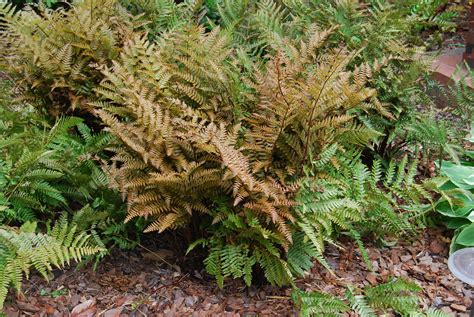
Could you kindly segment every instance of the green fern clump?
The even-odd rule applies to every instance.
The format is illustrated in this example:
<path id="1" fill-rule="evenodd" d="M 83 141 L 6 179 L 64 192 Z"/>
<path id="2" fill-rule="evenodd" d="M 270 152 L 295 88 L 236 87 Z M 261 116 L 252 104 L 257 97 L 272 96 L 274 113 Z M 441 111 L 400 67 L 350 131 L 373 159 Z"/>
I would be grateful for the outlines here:
<path id="1" fill-rule="evenodd" d="M 474 70 L 467 65 L 468 75 L 463 77 L 458 81 L 454 81 L 453 85 L 448 88 L 447 98 L 454 98 L 455 102 L 455 107 L 453 107 L 452 112 L 461 118 L 462 122 L 465 126 L 469 126 L 474 116 L 474 93 L 472 88 L 474 83 L 473 81 L 474 75 Z"/>
<path id="2" fill-rule="evenodd" d="M 373 286 L 369 286 L 359 290 L 350 285 L 347 288 L 343 298 L 341 299 L 329 294 L 318 292 L 304 292 L 298 289 L 294 290 L 291 297 L 299 309 L 302 316 L 341 316 L 348 311 L 351 311 L 362 317 L 373 317 L 392 312 L 400 316 L 447 317 L 447 314 L 439 310 L 432 309 L 424 310 L 421 309 L 417 293 L 421 292 L 422 288 L 415 283 L 401 278 L 397 278 L 385 283 Z"/>
<path id="3" fill-rule="evenodd" d="M 342 300 L 339 299 L 332 295 L 320 292 L 304 292 L 298 289 L 297 289 L 292 292 L 292 299 L 298 307 L 300 311 L 301 316 L 341 316 L 345 312 L 349 310 L 349 306 Z"/>
<path id="4" fill-rule="evenodd" d="M 185 27 L 188 23 L 194 19 L 198 20 L 202 19 L 204 23 L 203 11 L 206 9 L 203 1 L 188 0 L 184 1 L 164 0 L 156 0 L 152 1 L 148 0 L 121 0 L 122 5 L 135 15 L 139 17 L 139 21 L 143 22 L 143 27 L 147 32 L 148 36 L 152 40 L 156 39 L 163 34 L 170 31 Z"/>
<path id="5" fill-rule="evenodd" d="M 286 253 L 281 248 L 281 239 L 278 235 L 264 227 L 255 216 L 248 212 L 244 218 L 234 214 L 229 214 L 227 219 L 217 220 L 222 217 L 222 210 L 214 219 L 216 228 L 209 229 L 209 238 L 196 240 L 188 249 L 188 253 L 199 245 L 209 249 L 209 253 L 204 262 L 206 271 L 216 278 L 219 287 L 223 287 L 225 278 L 230 277 L 243 279 L 247 286 L 251 285 L 256 271 L 262 271 L 267 281 L 273 284 L 281 286 L 293 283 L 294 278 L 303 276 L 313 265 L 313 259 L 320 256 L 314 246 L 306 240 L 303 233 L 295 233 L 292 238 L 292 242 Z"/>
<path id="6" fill-rule="evenodd" d="M 394 5 L 405 11 L 409 11 L 410 16 L 416 21 L 416 27 L 414 31 L 420 31 L 430 29 L 440 32 L 453 32 L 456 28 L 456 24 L 455 20 L 459 15 L 455 7 L 447 8 L 449 1 L 445 0 L 423 0 L 421 1 L 399 1 Z M 432 36 L 438 35 L 436 33 Z"/>
<path id="7" fill-rule="evenodd" d="M 49 139 L 31 139 L 32 133 L 38 132 L 34 126 L 30 131 L 26 126 L 23 131 L 16 130 L 18 126 L 9 129 L 9 125 L 16 125 L 10 121 L 2 121 L 4 128 L 1 132 L 4 137 L 0 150 L 3 155 L 0 159 L 1 172 L 0 176 L 2 180 L 0 187 L 4 200 L 3 204 L 5 209 L 2 215 L 2 221 L 30 221 L 36 218 L 35 212 L 41 213 L 46 205 L 50 207 L 64 208 L 66 204 L 66 199 L 64 195 L 54 184 L 64 176 L 65 167 L 61 166 L 54 158 L 54 152 L 46 150 L 45 143 L 49 143 Z M 60 133 L 71 126 L 59 124 L 48 134 L 44 134 L 45 137 L 54 137 L 55 133 Z"/>
<path id="8" fill-rule="evenodd" d="M 31 267 L 35 269 L 46 279 L 48 279 L 48 274 L 52 271 L 53 267 L 62 268 L 72 260 L 79 261 L 84 257 L 92 255 L 104 250 L 94 245 L 91 241 L 91 236 L 83 232 L 78 232 L 76 226 L 68 224 L 64 218 L 45 234 L 36 232 L 37 222 L 26 222 L 19 228 L 4 226 L 0 226 L 0 308 L 2 307 L 10 285 L 19 293 L 21 290 L 21 283 L 24 275 L 28 279 Z"/>
<path id="9" fill-rule="evenodd" d="M 129 248 L 133 247 L 143 225 L 136 222 L 127 225 L 123 223 L 126 210 L 120 195 L 109 187 L 108 175 L 101 169 L 106 163 L 108 157 L 105 150 L 114 139 L 112 135 L 104 132 L 95 133 L 79 118 L 69 117 L 58 119 L 55 124 L 51 125 L 31 107 L 13 101 L 11 95 L 11 83 L 3 80 L 1 89 L 5 88 L 0 100 L 0 195 L 0 220 L 2 224 L 19 225 L 27 221 L 49 221 L 54 220 L 65 211 L 73 215 L 74 222 L 82 232 L 94 227 L 106 246 L 112 247 L 116 245 Z M 137 224 L 138 231 L 133 230 Z M 131 241 L 126 239 L 134 237 Z"/>
<path id="10" fill-rule="evenodd" d="M 24 275 L 27 279 L 32 267 L 46 278 L 53 267 L 62 268 L 72 260 L 78 261 L 93 256 L 99 259 L 105 255 L 107 247 L 133 247 L 137 238 L 129 242 L 126 238 L 131 226 L 123 224 L 125 209 L 118 193 L 110 189 L 107 176 L 101 168 L 105 159 L 104 150 L 113 139 L 111 135 L 104 132 L 94 133 L 84 124 L 82 119 L 72 117 L 59 119 L 52 127 L 32 108 L 24 106 L 19 112 L 19 105 L 12 102 L 8 91 L 4 93 L 0 102 L 0 252 L 0 308 L 10 286 L 20 292 L 21 282 Z M 67 223 L 68 214 L 73 214 L 71 222 Z M 49 223 L 56 221 L 56 225 L 49 229 Z"/>
<path id="11" fill-rule="evenodd" d="M 415 283 L 406 281 L 402 279 L 397 279 L 384 284 L 371 287 L 364 290 L 367 301 L 371 306 L 377 309 L 384 309 L 391 308 L 403 315 L 408 315 L 409 313 L 418 309 L 418 299 L 412 295 L 423 290 L 421 287 Z"/>
<path id="12" fill-rule="evenodd" d="M 414 179 L 417 172 L 417 161 L 408 162 L 406 155 L 400 162 L 392 161 L 384 172 L 381 161 L 376 160 L 370 169 L 361 163 L 359 153 L 340 152 L 340 146 L 334 144 L 324 151 L 317 159 L 313 159 L 312 167 L 306 169 L 307 178 L 302 181 L 298 199 L 299 205 L 297 209 L 298 219 L 297 223 L 322 254 L 326 242 L 335 243 L 338 233 L 344 232 L 357 241 L 364 259 L 370 265 L 369 261 L 361 240 L 361 235 L 369 234 L 382 238 L 386 235 L 398 236 L 414 231 L 413 225 L 416 219 L 422 217 L 429 208 L 425 203 L 433 204 L 430 191 L 437 189 L 436 180 L 428 180 L 423 184 L 418 184 Z"/>
<path id="13" fill-rule="evenodd" d="M 48 130 L 44 122 L 32 115 L 29 120 L 34 120 L 34 124 L 26 122 L 27 126 L 19 127 L 16 117 L 8 119 L 8 116 L 16 115 L 16 111 L 5 110 L 1 113 L 7 114 L 2 121 L 4 129 L 0 129 L 0 133 L 4 138 L 0 145 L 0 154 L 1 178 L 0 189 L 6 203 L 2 221 L 33 221 L 44 212 L 48 213 L 57 209 L 69 208 L 68 201 L 73 200 L 85 204 L 92 199 L 94 192 L 100 188 L 107 190 L 108 184 L 107 177 L 91 159 L 100 152 L 110 139 L 107 135 L 92 136 L 86 126 L 77 118 L 70 118 L 60 120 Z M 73 136 L 69 131 L 75 128 L 82 132 L 82 136 Z"/>

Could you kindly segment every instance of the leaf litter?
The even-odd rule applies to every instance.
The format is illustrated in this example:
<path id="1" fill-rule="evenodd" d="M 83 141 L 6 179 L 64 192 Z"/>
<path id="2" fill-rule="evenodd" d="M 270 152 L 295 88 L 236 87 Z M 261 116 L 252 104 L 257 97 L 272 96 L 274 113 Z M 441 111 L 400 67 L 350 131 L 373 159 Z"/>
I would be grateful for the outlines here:
<path id="1" fill-rule="evenodd" d="M 22 297 L 10 294 L 5 309 L 6 316 L 103 316 L 108 317 L 139 316 L 297 316 L 297 312 L 289 298 L 291 288 L 281 288 L 268 285 L 247 287 L 239 281 L 229 280 L 223 290 L 217 288 L 216 283 L 202 271 L 186 272 L 186 268 L 174 269 L 147 254 L 132 251 L 127 253 L 119 253 L 109 257 L 100 263 L 95 272 L 91 266 L 55 272 L 55 277 L 48 283 L 36 275 L 24 283 Z M 328 248 L 326 254 L 328 261 L 334 270 L 335 276 L 316 263 L 310 272 L 295 283 L 303 290 L 317 290 L 341 296 L 347 285 L 362 287 L 385 282 L 394 277 L 406 277 L 418 283 L 424 289 L 420 296 L 420 304 L 425 308 L 438 308 L 453 316 L 468 316 L 471 296 L 470 287 L 452 276 L 447 267 L 449 243 L 449 233 L 436 229 L 428 229 L 419 235 L 390 247 L 382 247 L 367 243 L 366 247 L 374 271 L 368 270 L 355 244 L 347 240 L 345 249 Z"/>

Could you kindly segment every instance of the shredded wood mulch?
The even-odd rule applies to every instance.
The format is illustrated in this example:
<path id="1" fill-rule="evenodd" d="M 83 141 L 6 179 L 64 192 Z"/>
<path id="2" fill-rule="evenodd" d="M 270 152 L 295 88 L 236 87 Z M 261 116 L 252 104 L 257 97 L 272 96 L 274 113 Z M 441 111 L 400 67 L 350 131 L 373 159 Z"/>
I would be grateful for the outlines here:
<path id="1" fill-rule="evenodd" d="M 289 299 L 290 289 L 267 286 L 246 288 L 240 281 L 228 281 L 224 290 L 217 289 L 215 282 L 202 272 L 184 273 L 186 269 L 172 268 L 147 253 L 131 252 L 110 257 L 100 263 L 95 272 L 91 267 L 75 268 L 55 272 L 49 283 L 36 275 L 24 283 L 22 296 L 9 295 L 4 313 L 8 316 L 100 316 L 109 317 L 132 316 L 296 316 L 297 312 Z M 348 284 L 361 287 L 387 281 L 393 276 L 406 277 L 419 283 L 424 289 L 420 296 L 423 307 L 436 307 L 454 316 L 468 316 L 471 296 L 470 288 L 452 276 L 447 267 L 449 240 L 441 230 L 429 229 L 415 237 L 406 237 L 413 242 L 402 242 L 392 247 L 381 247 L 368 244 L 367 247 L 374 271 L 368 271 L 356 247 L 351 241 L 344 249 L 330 248 L 326 255 L 336 274 L 336 278 L 317 263 L 305 278 L 296 282 L 304 290 L 319 290 L 337 295 L 342 294 Z M 156 250 L 161 255 L 171 255 L 169 250 Z"/>

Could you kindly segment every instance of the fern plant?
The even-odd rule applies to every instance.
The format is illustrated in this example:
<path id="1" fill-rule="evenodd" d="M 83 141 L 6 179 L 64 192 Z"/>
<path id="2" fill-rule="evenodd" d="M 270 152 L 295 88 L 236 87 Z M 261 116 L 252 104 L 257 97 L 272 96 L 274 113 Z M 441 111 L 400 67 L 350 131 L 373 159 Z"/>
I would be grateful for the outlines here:
<path id="1" fill-rule="evenodd" d="M 104 148 L 113 137 L 109 134 L 103 133 L 95 134 L 77 118 L 69 118 L 58 122 L 50 131 L 37 131 L 27 124 L 23 133 L 10 134 L 5 141 L 10 144 L 4 148 L 5 159 L 0 159 L 0 162 L 6 162 L 0 174 L 0 194 L 1 222 L 5 224 L 20 224 L 26 221 L 48 221 L 56 218 L 66 209 L 73 217 L 73 223 L 82 232 L 93 228 L 95 242 L 109 249 L 116 247 L 130 249 L 140 242 L 141 233 L 146 223 L 142 220 L 127 224 L 123 223 L 126 213 L 126 207 L 117 191 L 110 189 L 107 174 L 101 169 L 101 164 L 105 164 Z M 22 158 L 28 154 L 31 160 L 17 159 L 17 155 Z"/>
<path id="2" fill-rule="evenodd" d="M 91 236 L 83 232 L 78 232 L 76 226 L 68 224 L 64 217 L 55 226 L 49 229 L 47 234 L 40 233 L 36 232 L 37 222 L 26 222 L 19 228 L 4 226 L 0 226 L 0 308 L 2 307 L 8 291 L 8 287 L 12 286 L 17 292 L 21 292 L 21 283 L 24 275 L 28 279 L 31 267 L 38 271 L 45 279 L 48 279 L 48 275 L 54 267 L 62 268 L 72 260 L 79 261 L 84 257 L 92 255 L 104 250 L 94 245 L 91 241 Z"/>
<path id="3" fill-rule="evenodd" d="M 0 251 L 0 307 L 2 307 L 10 285 L 20 293 L 22 277 L 28 278 L 32 267 L 47 279 L 53 267 L 62 268 L 72 260 L 79 261 L 84 258 L 90 258 L 93 254 L 98 260 L 106 254 L 106 247 L 132 247 L 133 243 L 128 242 L 127 237 L 130 227 L 123 224 L 124 206 L 117 192 L 109 189 L 107 176 L 100 168 L 101 161 L 105 159 L 104 148 L 113 139 L 109 133 L 94 133 L 78 118 L 62 118 L 51 126 L 29 106 L 13 103 L 6 88 L 0 103 Z M 73 213 L 72 221 L 67 223 L 68 213 Z M 51 229 L 49 224 L 58 219 L 56 225 Z"/>
<path id="4" fill-rule="evenodd" d="M 456 11 L 446 8 L 450 1 L 444 0 L 423 0 L 421 1 L 408 1 L 405 3 L 400 2 L 395 5 L 404 6 L 409 10 L 411 16 L 417 20 L 416 31 L 420 31 L 424 29 L 434 28 L 444 32 L 454 31 L 456 27 L 455 18 L 459 15 Z"/>
<path id="5" fill-rule="evenodd" d="M 326 293 L 313 291 L 314 292 L 305 292 L 297 289 L 292 292 L 291 297 L 297 307 L 299 308 L 301 316 L 331 316 L 329 317 L 337 316 L 341 316 L 345 312 L 350 310 L 350 308 L 344 301 Z"/>
<path id="6" fill-rule="evenodd" d="M 5 138 L 1 145 L 1 151 L 4 156 L 0 159 L 1 173 L 1 187 L 2 194 L 6 203 L 5 210 L 3 214 L 3 220 L 14 220 L 25 221 L 34 220 L 36 216 L 35 211 L 42 212 L 45 206 L 64 208 L 66 205 L 66 199 L 63 192 L 55 186 L 55 182 L 61 179 L 64 174 L 65 168 L 58 163 L 53 156 L 55 152 L 45 150 L 45 144 L 49 144 L 52 138 L 58 133 L 64 132 L 72 125 L 76 124 L 73 119 L 68 122 L 59 122 L 50 132 L 43 135 L 47 138 L 41 139 L 36 139 L 37 145 L 24 147 L 26 143 L 32 140 L 24 137 L 34 131 L 25 130 L 23 135 L 18 131 L 13 134 L 7 133 L 10 131 L 3 131 Z M 5 128 L 8 123 L 4 122 Z"/>
<path id="7" fill-rule="evenodd" d="M 91 199 L 102 201 L 91 189 L 109 184 L 120 192 L 127 202 L 127 222 L 139 217 L 146 231 L 188 230 L 187 243 L 199 238 L 191 247 L 201 244 L 210 251 L 204 265 L 222 287 L 226 278 L 242 278 L 250 285 L 254 271 L 261 269 L 270 283 L 289 284 L 309 268 L 314 257 L 324 264 L 323 243 L 334 238 L 336 230 L 348 232 L 362 246 L 358 225 L 373 223 L 372 228 L 377 235 L 409 228 L 408 215 L 400 216 L 396 204 L 397 198 L 421 206 L 420 196 L 427 196 L 425 189 L 413 182 L 414 167 L 390 165 L 384 179 L 386 192 L 376 192 L 382 179 L 380 162 L 371 171 L 351 156 L 376 138 L 388 137 L 394 118 L 401 118 L 408 113 L 423 66 L 413 60 L 417 50 L 403 34 L 411 24 L 399 22 L 403 14 L 386 1 L 371 2 L 364 6 L 356 6 L 354 1 L 218 1 L 150 1 L 140 0 L 106 1 L 74 1 L 70 10 L 15 11 L 11 5 L 3 5 L 0 12 L 2 44 L 7 67 L 25 98 L 54 116 L 74 111 L 99 131 L 99 121 L 108 132 L 94 137 L 89 128 L 79 122 L 69 127 L 68 135 L 46 143 L 47 155 L 57 155 L 44 167 L 55 170 L 57 178 L 47 182 L 67 202 L 72 197 L 80 206 L 58 201 L 58 207 L 78 211 L 76 219 L 97 219 L 93 225 L 107 227 L 107 222 L 91 210 Z M 309 176 L 306 168 L 312 157 L 327 162 Z M 75 156 L 76 151 L 82 154 L 71 171 L 57 164 L 71 164 L 63 159 Z M 327 152 L 344 148 L 349 150 L 346 157 Z M 102 150 L 107 144 L 107 155 L 94 149 L 95 144 Z M 295 208 L 299 200 L 307 206 Z M 6 190 L 17 189 L 9 183 Z M 107 166 L 104 173 L 98 165 Z M 83 150 L 93 147 L 92 153 Z"/>
<path id="8" fill-rule="evenodd" d="M 422 150 L 427 158 L 433 160 L 438 160 L 440 168 L 441 167 L 443 158 L 447 153 L 454 162 L 459 163 L 458 153 L 463 149 L 461 147 L 453 143 L 454 135 L 453 131 L 449 127 L 447 122 L 439 120 L 435 120 L 429 117 L 422 117 L 420 120 L 407 127 L 407 140 L 418 144 L 421 146 Z"/>
<path id="9" fill-rule="evenodd" d="M 412 232 L 414 228 L 413 224 L 432 208 L 433 203 L 430 192 L 437 189 L 441 183 L 434 179 L 428 180 L 423 184 L 418 184 L 414 179 L 417 173 L 417 161 L 408 162 L 407 155 L 399 162 L 392 161 L 384 172 L 381 161 L 375 160 L 370 170 L 361 162 L 359 152 L 340 152 L 340 146 L 334 144 L 321 153 L 318 158 L 313 159 L 312 166 L 308 166 L 305 170 L 307 177 L 301 183 L 301 188 L 298 195 L 297 224 L 322 255 L 326 241 L 335 245 L 337 234 L 341 231 L 355 239 L 367 264 L 370 268 L 370 262 L 361 240 L 361 235 L 370 234 L 382 239 L 384 235 L 398 236 Z M 426 207 L 425 202 L 431 204 Z"/>
<path id="10" fill-rule="evenodd" d="M 349 310 L 362 317 L 373 317 L 383 315 L 392 312 L 402 316 L 445 317 L 449 316 L 442 311 L 433 309 L 423 310 L 419 307 L 419 300 L 417 293 L 421 292 L 422 288 L 415 283 L 401 278 L 397 278 L 385 283 L 373 286 L 369 286 L 359 290 L 348 284 L 344 297 L 340 299 L 332 295 L 320 292 L 305 292 L 298 289 L 294 290 L 292 294 L 292 298 L 300 310 L 301 316 L 341 316 Z"/>
<path id="11" fill-rule="evenodd" d="M 160 36 L 165 33 L 188 25 L 190 21 L 204 22 L 204 15 L 206 8 L 204 1 L 188 0 L 183 1 L 165 0 L 122 0 L 120 3 L 136 16 L 140 16 L 138 18 L 143 24 L 143 28 L 145 29 L 150 40 L 156 39 Z"/>
<path id="12" fill-rule="evenodd" d="M 221 281 L 226 276 L 240 276 L 241 263 L 226 272 L 223 252 L 249 258 L 249 263 L 256 261 L 267 271 L 278 269 L 277 276 L 284 276 L 288 270 L 286 261 L 282 262 L 294 241 L 291 226 L 295 219 L 290 208 L 294 205 L 295 180 L 299 178 L 309 153 L 318 153 L 324 145 L 335 140 L 348 144 L 364 144 L 377 133 L 356 122 L 350 111 L 385 112 L 375 99 L 375 91 L 365 86 L 374 69 L 365 63 L 351 72 L 346 69 L 352 55 L 342 48 L 320 56 L 317 52 L 331 32 L 313 33 L 298 47 L 288 43 L 288 54 L 281 51 L 271 58 L 266 69 L 260 71 L 256 66 L 256 76 L 247 82 L 257 93 L 257 105 L 253 106 L 255 97 L 246 99 L 237 98 L 239 86 L 233 83 L 235 68 L 232 64 L 226 34 L 217 29 L 205 34 L 201 28 L 192 27 L 169 33 L 156 45 L 143 38 L 137 38 L 127 44 L 119 62 L 104 70 L 105 80 L 97 91 L 103 100 L 90 104 L 97 109 L 95 113 L 122 142 L 110 148 L 115 154 L 110 171 L 114 183 L 127 198 L 129 208 L 127 220 L 137 217 L 152 218 L 153 222 L 146 230 L 159 232 L 184 226 L 190 222 L 194 213 L 209 215 L 219 222 L 238 216 L 239 231 L 230 224 L 223 225 L 224 238 L 211 239 L 211 255 L 219 254 L 220 270 L 213 269 L 213 261 L 207 269 Z M 244 234 L 248 248 L 237 243 L 234 248 L 226 244 L 230 240 L 239 240 L 241 228 L 248 230 L 255 226 L 262 227 L 251 234 Z M 222 198 L 226 196 L 226 213 L 214 215 L 212 211 Z M 248 118 L 235 110 L 240 108 L 254 112 Z M 274 245 L 269 252 L 269 242 L 263 242 L 271 232 Z M 266 276 L 275 284 L 282 284 L 283 278 Z"/>
<path id="13" fill-rule="evenodd" d="M 208 255 L 204 261 L 206 271 L 215 277 L 219 287 L 223 287 L 226 277 L 242 278 L 247 286 L 251 285 L 256 272 L 262 272 L 266 280 L 272 284 L 281 285 L 293 284 L 294 277 L 300 277 L 312 267 L 314 258 L 320 256 L 314 246 L 308 242 L 303 233 L 294 233 L 292 237 L 292 243 L 285 254 L 281 247 L 281 237 L 271 230 L 265 228 L 264 224 L 250 212 L 246 212 L 244 217 L 236 214 L 229 210 L 220 210 L 214 217 L 213 224 L 206 226 L 208 238 L 202 238 L 197 240 L 189 246 L 188 253 L 199 245 L 208 249 Z"/>
<path id="14" fill-rule="evenodd" d="M 126 209 L 120 196 L 117 192 L 109 188 L 108 177 L 101 167 L 107 159 L 105 149 L 113 139 L 112 135 L 104 132 L 94 133 L 81 119 L 72 117 L 59 119 L 53 126 L 49 125 L 42 116 L 38 115 L 33 108 L 12 102 L 10 94 L 10 86 L 7 82 L 0 103 L 0 137 L 0 205 L 0 223 L 7 225 L 20 225 L 27 221 L 47 222 L 58 218 L 65 210 L 73 215 L 73 222 L 81 232 L 90 230 L 92 226 L 97 233 L 93 238 L 100 238 L 102 244 L 111 248 L 115 246 L 132 248 L 139 239 L 143 225 L 138 222 L 123 224 Z"/>
<path id="15" fill-rule="evenodd" d="M 448 97 L 454 98 L 456 106 L 452 110 L 452 112 L 461 118 L 464 125 L 470 125 L 471 122 L 474 115 L 474 94 L 472 90 L 474 70 L 467 65 L 468 76 L 462 76 L 459 81 L 454 81 L 453 85 L 449 87 L 447 93 Z"/>
<path id="16" fill-rule="evenodd" d="M 0 129 L 0 132 L 4 138 L 0 144 L 0 152 L 3 156 L 0 160 L 1 171 L 0 176 L 0 188 L 8 207 L 3 214 L 3 219 L 10 221 L 33 221 L 44 212 L 54 212 L 55 208 L 59 210 L 71 207 L 68 203 L 73 200 L 77 203 L 85 205 L 99 196 L 100 190 L 105 194 L 109 192 L 107 178 L 96 161 L 100 161 L 100 152 L 112 137 L 104 133 L 95 135 L 82 122 L 80 118 L 69 118 L 60 120 L 47 131 L 48 126 L 39 118 L 34 119 L 34 115 L 28 120 L 36 120 L 20 128 L 14 117 L 12 122 L 7 117 L 2 121 L 4 129 Z M 1 113 L 19 115 L 16 111 L 10 112 L 6 110 Z M 71 134 L 69 130 L 77 128 L 78 135 Z"/>
<path id="17" fill-rule="evenodd" d="M 14 79 L 22 94 L 22 100 L 28 100 L 54 117 L 58 117 L 76 109 L 86 110 L 86 103 L 102 76 L 96 65 L 109 65 L 113 59 L 118 57 L 122 43 L 129 38 L 136 25 L 132 17 L 114 0 L 100 1 L 88 0 L 86 1 L 75 1 L 68 10 L 53 10 L 42 7 L 35 10 L 31 8 L 18 10 L 9 2 L 0 2 L 0 44 L 2 55 L 2 66 Z"/>
<path id="18" fill-rule="evenodd" d="M 400 122 L 409 121 L 417 112 L 415 105 L 425 102 L 421 86 L 426 82 L 425 75 L 429 74 L 429 63 L 417 58 L 423 50 L 419 45 L 419 34 L 414 32 L 417 26 L 438 15 L 437 10 L 444 5 L 447 1 L 427 0 L 422 3 L 407 1 L 367 1 L 362 4 L 356 1 L 336 1 L 332 0 L 318 1 L 240 1 L 224 2 L 219 8 L 220 19 L 216 23 L 232 35 L 234 44 L 250 58 L 257 58 L 273 51 L 276 46 L 283 51 L 287 49 L 285 39 L 290 38 L 295 41 L 302 40 L 307 31 L 316 26 L 321 29 L 336 28 L 331 39 L 333 47 L 343 42 L 352 50 L 360 50 L 360 54 L 353 57 L 352 64 L 368 63 L 372 65 L 375 59 L 387 57 L 386 66 L 373 76 L 369 84 L 376 89 L 380 100 L 393 116 L 381 116 L 358 112 L 359 119 L 382 133 L 379 138 L 375 150 L 385 158 L 391 159 L 388 146 L 389 138 L 395 134 Z M 327 45 L 322 49 L 328 49 L 332 45 Z"/>

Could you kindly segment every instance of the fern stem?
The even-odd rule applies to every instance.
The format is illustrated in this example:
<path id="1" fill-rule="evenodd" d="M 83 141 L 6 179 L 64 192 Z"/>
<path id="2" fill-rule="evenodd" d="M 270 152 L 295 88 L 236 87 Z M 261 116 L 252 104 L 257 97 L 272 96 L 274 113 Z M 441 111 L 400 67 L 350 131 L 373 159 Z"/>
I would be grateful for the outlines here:
<path id="1" fill-rule="evenodd" d="M 306 139 L 303 152 L 301 159 L 300 170 L 300 175 L 302 171 L 307 158 L 306 158 L 308 150 L 313 122 L 313 118 L 315 110 L 324 91 L 327 85 L 332 78 L 336 71 L 339 65 L 341 65 L 342 61 L 336 64 L 336 62 L 343 50 L 342 46 L 337 53 L 334 59 L 335 63 L 332 64 L 329 75 L 325 80 L 319 92 L 317 97 L 313 103 L 309 118 L 308 123 L 306 134 Z"/>
<path id="2" fill-rule="evenodd" d="M 439 167 L 438 168 L 438 172 L 441 171 L 442 164 L 443 158 L 443 147 L 441 144 L 439 150 L 440 151 L 439 154 L 439 158 L 438 163 Z"/>
<path id="3" fill-rule="evenodd" d="M 277 142 L 284 130 L 285 125 L 287 117 L 291 107 L 287 99 L 286 98 L 281 85 L 280 62 L 279 57 L 277 57 L 275 62 L 276 63 L 277 77 L 278 88 L 281 95 L 287 107 L 286 107 L 284 116 L 283 116 L 279 131 L 274 141 L 271 152 L 273 158 L 273 155 L 276 149 L 276 146 Z"/>

